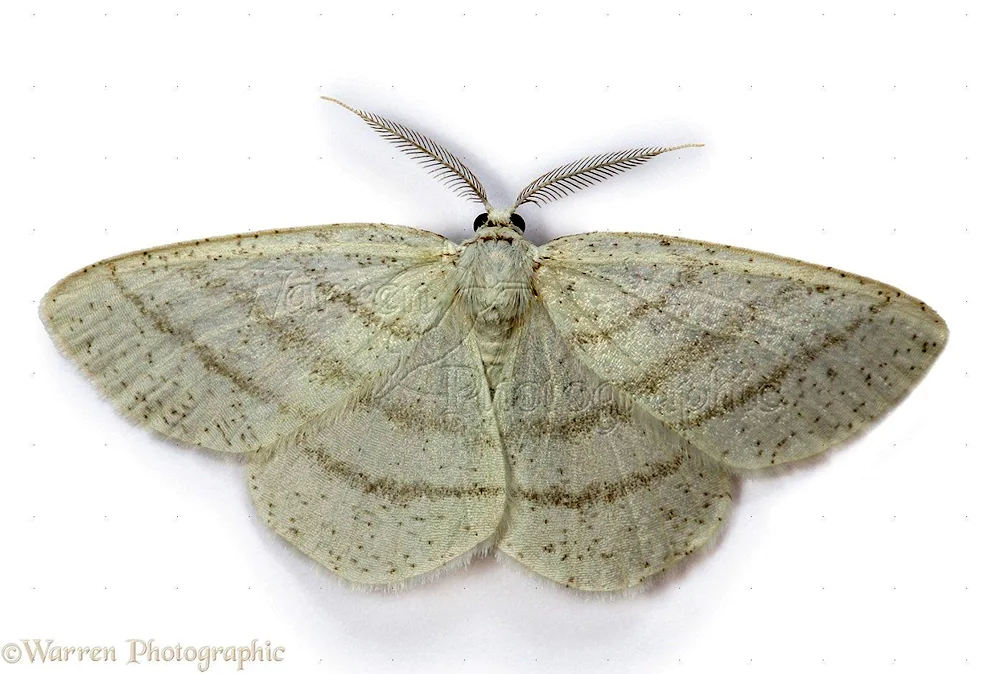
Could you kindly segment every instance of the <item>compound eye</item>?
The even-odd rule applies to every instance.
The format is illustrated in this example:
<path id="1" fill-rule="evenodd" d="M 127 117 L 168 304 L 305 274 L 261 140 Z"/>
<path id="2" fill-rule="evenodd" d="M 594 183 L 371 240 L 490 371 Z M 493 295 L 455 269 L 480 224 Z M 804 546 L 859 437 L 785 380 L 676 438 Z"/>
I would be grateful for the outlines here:
<path id="1" fill-rule="evenodd" d="M 515 213 L 511 215 L 511 221 L 512 225 L 516 228 L 523 234 L 525 230 L 525 222 L 521 216 Z"/>
<path id="2" fill-rule="evenodd" d="M 476 217 L 473 227 L 475 232 L 476 231 L 487 223 L 488 219 L 488 213 L 482 213 Z"/>

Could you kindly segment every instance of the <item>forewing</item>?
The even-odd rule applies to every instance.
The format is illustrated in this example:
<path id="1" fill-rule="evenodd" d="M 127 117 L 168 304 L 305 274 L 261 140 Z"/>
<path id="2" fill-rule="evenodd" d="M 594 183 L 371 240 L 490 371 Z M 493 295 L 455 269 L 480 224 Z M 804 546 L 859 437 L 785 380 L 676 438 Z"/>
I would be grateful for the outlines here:
<path id="1" fill-rule="evenodd" d="M 315 419 L 296 433 L 251 456 L 249 480 L 253 502 L 268 524 L 302 551 L 348 581 L 363 585 L 396 586 L 414 577 L 433 572 L 493 540 L 504 509 L 505 483 L 503 455 L 479 352 L 469 332 L 469 321 L 457 310 L 452 310 L 389 369 L 350 397 L 346 404 Z"/>
<path id="2" fill-rule="evenodd" d="M 543 576 L 571 587 L 597 592 L 631 588 L 670 566 L 705 543 L 721 523 L 730 504 L 730 480 L 726 473 L 657 419 L 610 386 L 575 355 L 556 330 L 544 306 L 534 302 L 521 329 L 515 356 L 496 391 L 495 404 L 509 467 L 508 514 L 499 549 Z"/>
<path id="3" fill-rule="evenodd" d="M 867 426 L 902 399 L 926 372 L 945 344 L 948 330 L 940 317 L 924 303 L 886 284 L 836 270 L 747 250 L 647 234 L 594 233 L 557 239 L 541 249 L 535 287 L 553 316 L 558 331 L 597 374 L 625 392 L 710 455 L 738 468 L 755 468 L 800 459 L 822 451 Z"/>
<path id="4" fill-rule="evenodd" d="M 144 427 L 183 442 L 224 451 L 242 452 L 268 445 L 327 408 L 376 371 L 379 355 L 418 336 L 439 320 L 451 290 L 453 245 L 439 235 L 408 228 L 363 224 L 282 230 L 201 240 L 139 252 L 96 263 L 60 281 L 43 297 L 40 314 L 55 343 L 84 371 L 123 414 Z"/>

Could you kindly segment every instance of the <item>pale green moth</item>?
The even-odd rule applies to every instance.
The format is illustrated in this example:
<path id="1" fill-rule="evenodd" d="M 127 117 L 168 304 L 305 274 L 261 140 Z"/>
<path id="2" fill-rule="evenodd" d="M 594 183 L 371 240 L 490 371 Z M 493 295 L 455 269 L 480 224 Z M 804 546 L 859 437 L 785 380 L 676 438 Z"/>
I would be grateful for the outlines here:
<path id="1" fill-rule="evenodd" d="M 591 233 L 560 238 L 539 247 L 525 240 L 518 206 L 548 202 L 682 146 L 644 148 L 584 158 L 539 176 L 506 208 L 492 207 L 480 182 L 456 156 L 416 131 L 341 103 L 459 192 L 485 206 L 470 239 L 459 245 L 429 231 L 379 224 L 346 224 L 270 231 L 187 242 L 115 257 L 89 266 L 56 283 L 41 302 L 40 315 L 56 344 L 132 422 L 182 443 L 247 455 L 249 488 L 258 513 L 286 540 L 345 580 L 362 587 L 397 588 L 492 549 L 560 584 L 589 591 L 616 591 L 638 586 L 707 543 L 727 515 L 734 475 L 814 456 L 869 426 L 910 392 L 944 347 L 948 332 L 943 320 L 924 303 L 890 286 L 856 275 L 754 251 L 651 234 Z"/>

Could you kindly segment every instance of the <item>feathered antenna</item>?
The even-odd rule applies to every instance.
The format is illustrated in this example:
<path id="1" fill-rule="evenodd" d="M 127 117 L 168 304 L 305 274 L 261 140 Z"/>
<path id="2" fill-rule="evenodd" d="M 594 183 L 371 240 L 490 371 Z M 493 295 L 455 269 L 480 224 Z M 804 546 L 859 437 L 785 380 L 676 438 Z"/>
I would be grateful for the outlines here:
<path id="1" fill-rule="evenodd" d="M 703 147 L 703 144 L 692 143 L 668 147 L 648 147 L 601 154 L 587 157 L 551 170 L 535 179 L 522 190 L 511 207 L 511 211 L 526 203 L 532 203 L 539 205 L 550 202 L 591 185 L 596 184 L 646 162 L 657 155 L 676 150 L 694 147 Z"/>
<path id="2" fill-rule="evenodd" d="M 409 128 L 373 113 L 357 109 L 337 99 L 322 95 L 321 98 L 335 103 L 357 115 L 382 137 L 387 140 L 403 153 L 414 158 L 436 178 L 461 196 L 474 201 L 480 201 L 488 210 L 492 209 L 487 197 L 485 189 L 479 179 L 452 153 L 428 137 Z"/>

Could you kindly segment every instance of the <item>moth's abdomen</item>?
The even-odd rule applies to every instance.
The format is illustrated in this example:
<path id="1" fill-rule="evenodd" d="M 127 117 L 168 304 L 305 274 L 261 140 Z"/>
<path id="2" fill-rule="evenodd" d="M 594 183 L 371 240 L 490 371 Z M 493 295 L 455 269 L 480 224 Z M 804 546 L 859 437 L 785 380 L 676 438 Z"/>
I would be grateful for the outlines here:
<path id="1" fill-rule="evenodd" d="M 517 347 L 517 341 L 514 337 L 519 329 L 514 323 L 498 323 L 476 322 L 474 329 L 476 341 L 484 367 L 491 395 L 493 393 L 501 377 L 505 364 L 509 361 Z"/>

